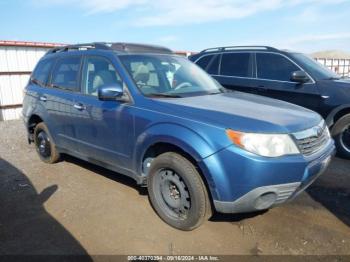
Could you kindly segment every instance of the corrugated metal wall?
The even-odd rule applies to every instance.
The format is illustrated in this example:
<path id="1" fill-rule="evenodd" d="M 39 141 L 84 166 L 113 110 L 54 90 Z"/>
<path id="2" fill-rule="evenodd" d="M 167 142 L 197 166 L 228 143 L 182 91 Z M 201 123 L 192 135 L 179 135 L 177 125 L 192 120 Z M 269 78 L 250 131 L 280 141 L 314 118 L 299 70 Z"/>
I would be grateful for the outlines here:
<path id="1" fill-rule="evenodd" d="M 335 72 L 339 75 L 345 77 L 350 77 L 350 59 L 335 59 L 319 58 L 315 58 L 316 60 L 317 61 L 326 66 L 330 69 Z"/>
<path id="2" fill-rule="evenodd" d="M 38 47 L 16 46 L 0 46 L 0 121 L 5 120 L 17 119 L 20 118 L 21 112 L 21 106 L 23 98 L 23 90 L 29 78 L 31 72 L 40 58 L 47 52 L 48 48 Z"/>

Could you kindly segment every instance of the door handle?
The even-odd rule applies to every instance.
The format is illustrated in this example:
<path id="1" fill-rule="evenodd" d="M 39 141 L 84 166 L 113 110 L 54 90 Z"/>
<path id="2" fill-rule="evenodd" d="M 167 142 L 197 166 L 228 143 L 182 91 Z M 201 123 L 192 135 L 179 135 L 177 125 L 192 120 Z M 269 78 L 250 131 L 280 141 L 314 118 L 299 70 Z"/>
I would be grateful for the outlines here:
<path id="1" fill-rule="evenodd" d="M 86 108 L 83 104 L 79 103 L 75 104 L 74 103 L 74 108 L 81 111 L 86 109 Z"/>
<path id="2" fill-rule="evenodd" d="M 47 100 L 46 96 L 40 96 L 39 100 L 40 98 L 40 101 L 46 102 Z"/>

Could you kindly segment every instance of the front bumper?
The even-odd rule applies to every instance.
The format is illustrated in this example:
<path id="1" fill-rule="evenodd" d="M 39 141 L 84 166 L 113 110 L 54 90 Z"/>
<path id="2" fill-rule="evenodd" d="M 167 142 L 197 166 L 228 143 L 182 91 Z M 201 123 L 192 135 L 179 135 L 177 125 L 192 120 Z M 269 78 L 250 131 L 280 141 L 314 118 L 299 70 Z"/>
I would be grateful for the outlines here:
<path id="1" fill-rule="evenodd" d="M 335 151 L 334 144 L 332 140 L 325 148 L 316 154 L 306 157 L 301 155 L 297 156 L 289 156 L 278 158 L 266 158 L 257 156 L 246 152 L 233 146 L 205 160 L 206 165 L 211 173 L 212 180 L 207 183 L 211 186 L 215 185 L 215 190 L 211 189 L 214 205 L 217 212 L 224 213 L 241 213 L 267 209 L 283 203 L 294 198 L 303 191 L 317 179 L 325 170 L 329 164 L 332 156 Z"/>

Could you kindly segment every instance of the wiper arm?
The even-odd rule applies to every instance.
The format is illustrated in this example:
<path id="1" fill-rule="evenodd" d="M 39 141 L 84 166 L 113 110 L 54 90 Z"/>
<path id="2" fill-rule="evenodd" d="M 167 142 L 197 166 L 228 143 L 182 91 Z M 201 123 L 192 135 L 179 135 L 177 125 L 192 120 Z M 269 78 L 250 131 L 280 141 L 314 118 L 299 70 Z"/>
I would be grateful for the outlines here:
<path id="1" fill-rule="evenodd" d="M 39 87 L 44 87 L 44 84 L 43 84 L 39 81 L 33 78 L 29 80 L 31 81 L 31 82 L 35 84 L 41 86 Z"/>
<path id="2" fill-rule="evenodd" d="M 341 78 L 339 77 L 330 77 L 328 78 L 324 79 L 326 80 L 338 80 Z"/>
<path id="3" fill-rule="evenodd" d="M 158 93 L 150 93 L 145 95 L 148 97 L 158 97 L 173 98 L 181 98 L 182 96 L 172 94 Z"/>
<path id="4" fill-rule="evenodd" d="M 209 92 L 208 95 L 214 95 L 224 93 L 221 91 L 217 91 L 219 92 Z"/>

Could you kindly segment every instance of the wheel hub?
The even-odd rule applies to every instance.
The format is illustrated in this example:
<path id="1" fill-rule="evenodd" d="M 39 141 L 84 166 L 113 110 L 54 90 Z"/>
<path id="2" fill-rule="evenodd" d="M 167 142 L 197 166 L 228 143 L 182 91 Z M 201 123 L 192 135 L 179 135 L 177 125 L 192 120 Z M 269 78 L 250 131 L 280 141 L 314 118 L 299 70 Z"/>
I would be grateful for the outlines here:
<path id="1" fill-rule="evenodd" d="M 170 195 L 174 200 L 175 198 L 175 200 L 180 198 L 180 193 L 177 188 L 176 185 L 172 185 L 169 187 Z"/>
<path id="2" fill-rule="evenodd" d="M 189 191 L 181 177 L 175 172 L 171 170 L 166 169 L 159 172 L 158 174 L 160 179 L 158 180 L 161 200 L 160 202 L 167 213 L 172 216 L 178 218 L 186 218 L 191 205 Z"/>
<path id="3" fill-rule="evenodd" d="M 40 155 L 45 158 L 50 157 L 51 154 L 50 143 L 49 139 L 47 135 L 44 131 L 42 131 L 38 134 L 37 139 L 37 144 L 38 150 Z"/>

